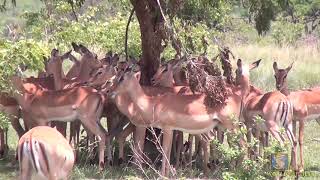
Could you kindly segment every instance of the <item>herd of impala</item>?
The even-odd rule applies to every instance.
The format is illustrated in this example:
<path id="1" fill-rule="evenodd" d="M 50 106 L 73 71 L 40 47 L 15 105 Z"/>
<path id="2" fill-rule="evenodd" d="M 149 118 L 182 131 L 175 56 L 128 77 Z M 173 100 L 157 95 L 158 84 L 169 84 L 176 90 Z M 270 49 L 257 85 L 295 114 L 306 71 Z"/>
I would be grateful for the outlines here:
<path id="1" fill-rule="evenodd" d="M 187 160 L 190 164 L 192 157 L 192 141 L 194 136 L 197 144 L 195 148 L 203 150 L 203 167 L 205 174 L 208 174 L 208 164 L 209 159 L 208 144 L 212 138 L 217 137 L 223 143 L 222 135 L 225 128 L 233 132 L 238 129 L 238 124 L 234 124 L 233 118 L 237 117 L 248 127 L 247 141 L 251 141 L 251 134 L 262 140 L 261 144 L 268 146 L 268 131 L 279 143 L 284 144 L 285 139 L 280 130 L 283 127 L 292 147 L 292 153 L 291 164 L 294 171 L 301 172 L 304 166 L 303 155 L 303 137 L 305 120 L 320 118 L 320 88 L 315 88 L 293 92 L 288 92 L 287 77 L 292 65 L 285 69 L 279 69 L 275 61 L 273 66 L 276 82 L 276 91 L 265 93 L 257 87 L 250 84 L 249 72 L 260 64 L 260 60 L 247 66 L 238 58 L 235 82 L 231 84 L 225 82 L 228 92 L 228 97 L 225 104 L 213 107 L 206 106 L 204 102 L 205 95 L 200 93 L 193 93 L 190 88 L 186 79 L 181 76 L 184 61 L 175 59 L 161 65 L 155 75 L 151 78 L 152 86 L 140 86 L 140 72 L 137 63 L 133 58 L 128 62 L 120 62 L 118 54 L 107 53 L 105 58 L 99 60 L 96 55 L 80 44 L 72 43 L 73 50 L 81 55 L 80 61 L 69 52 L 62 54 L 57 50 L 53 49 L 50 56 L 45 59 L 45 71 L 40 73 L 38 78 L 22 78 L 18 67 L 17 73 L 10 78 L 11 84 L 15 90 L 13 94 L 0 93 L 0 111 L 7 114 L 20 139 L 18 145 L 17 152 L 20 168 L 20 179 L 31 179 L 32 174 L 49 179 L 66 179 L 72 170 L 77 154 L 74 149 L 78 148 L 80 125 L 86 130 L 90 140 L 96 137 L 99 143 L 99 167 L 102 171 L 106 162 L 104 153 L 106 148 L 107 164 L 112 164 L 112 150 L 111 143 L 114 137 L 119 145 L 119 163 L 125 159 L 124 146 L 126 138 L 133 133 L 134 137 L 134 162 L 142 157 L 146 132 L 146 128 L 152 127 L 162 129 L 162 148 L 163 152 L 161 174 L 168 177 L 170 170 L 170 155 L 173 148 L 176 166 L 180 166 L 183 152 L 188 154 Z M 296 148 L 297 144 L 295 131 L 297 120 L 299 124 L 300 167 L 297 166 L 297 157 Z M 6 144 L 5 130 L 0 129 L 0 156 L 4 155 Z M 65 76 L 62 66 L 64 59 L 70 59 L 74 64 Z M 183 143 L 183 132 L 189 133 L 189 149 Z M 107 130 L 101 125 L 100 120 L 104 116 L 108 119 Z M 67 122 L 70 122 L 70 136 L 67 142 L 66 135 Z M 255 119 L 258 115 L 266 121 L 258 123 Z M 19 118 L 23 119 L 24 128 L 20 123 Z M 241 139 L 240 146 L 244 145 Z"/>

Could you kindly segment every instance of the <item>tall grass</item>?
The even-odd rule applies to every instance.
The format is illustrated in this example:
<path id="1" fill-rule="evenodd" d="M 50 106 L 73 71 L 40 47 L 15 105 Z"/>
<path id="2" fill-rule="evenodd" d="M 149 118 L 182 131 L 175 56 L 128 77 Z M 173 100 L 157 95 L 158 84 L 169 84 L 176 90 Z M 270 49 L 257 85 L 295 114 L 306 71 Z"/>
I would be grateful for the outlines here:
<path id="1" fill-rule="evenodd" d="M 291 70 L 288 75 L 288 81 L 289 89 L 294 90 L 305 88 L 315 87 L 320 85 L 320 52 L 318 48 L 310 46 L 306 46 L 294 47 L 287 46 L 281 47 L 272 45 L 268 46 L 261 46 L 255 44 L 251 45 L 234 46 L 231 49 L 235 55 L 237 57 L 242 59 L 246 62 L 251 62 L 255 60 L 262 59 L 262 61 L 259 68 L 254 70 L 251 74 L 251 80 L 253 84 L 262 89 L 266 91 L 275 90 L 275 81 L 273 69 L 272 65 L 274 61 L 277 61 L 279 68 L 284 68 L 288 66 L 293 62 L 294 62 L 293 68 Z M 236 61 L 234 61 L 234 67 L 236 67 Z"/>

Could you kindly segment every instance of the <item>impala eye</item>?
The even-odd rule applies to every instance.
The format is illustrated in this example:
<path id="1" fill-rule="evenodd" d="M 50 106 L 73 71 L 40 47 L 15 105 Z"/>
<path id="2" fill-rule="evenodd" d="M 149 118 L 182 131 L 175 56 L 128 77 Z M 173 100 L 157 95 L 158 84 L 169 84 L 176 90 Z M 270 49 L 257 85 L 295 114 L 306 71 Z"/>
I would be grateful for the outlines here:
<path id="1" fill-rule="evenodd" d="M 119 78 L 119 82 L 122 82 L 124 80 L 124 76 L 121 76 L 120 80 Z"/>
<path id="2" fill-rule="evenodd" d="M 166 68 L 162 71 L 165 72 L 169 71 L 168 70 L 168 68 Z"/>

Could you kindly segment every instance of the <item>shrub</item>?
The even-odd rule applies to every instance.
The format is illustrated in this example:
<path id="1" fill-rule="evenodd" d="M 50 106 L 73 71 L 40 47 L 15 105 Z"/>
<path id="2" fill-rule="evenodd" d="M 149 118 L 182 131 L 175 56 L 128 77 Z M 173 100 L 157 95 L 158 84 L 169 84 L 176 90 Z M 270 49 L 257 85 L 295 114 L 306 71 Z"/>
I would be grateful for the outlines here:
<path id="1" fill-rule="evenodd" d="M 272 28 L 271 35 L 274 40 L 276 44 L 281 45 L 293 44 L 302 36 L 304 28 L 304 25 L 298 23 L 296 24 L 285 21 L 277 21 L 272 24 Z"/>

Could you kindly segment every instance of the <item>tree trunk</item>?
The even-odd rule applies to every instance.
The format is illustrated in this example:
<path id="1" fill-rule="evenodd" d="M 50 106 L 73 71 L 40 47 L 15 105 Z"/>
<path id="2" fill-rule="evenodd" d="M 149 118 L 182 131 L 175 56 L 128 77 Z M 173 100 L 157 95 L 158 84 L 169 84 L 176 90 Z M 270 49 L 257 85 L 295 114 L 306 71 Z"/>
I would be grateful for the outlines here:
<path id="1" fill-rule="evenodd" d="M 132 5 L 134 6 L 137 18 L 139 22 L 141 35 L 142 47 L 142 56 L 140 61 L 141 73 L 141 79 L 140 83 L 144 85 L 150 85 L 150 78 L 154 75 L 156 71 L 159 66 L 160 60 L 160 55 L 163 51 L 163 47 L 161 43 L 163 38 L 164 25 L 164 21 L 161 15 L 160 9 L 158 5 L 156 0 L 131 0 Z"/>

